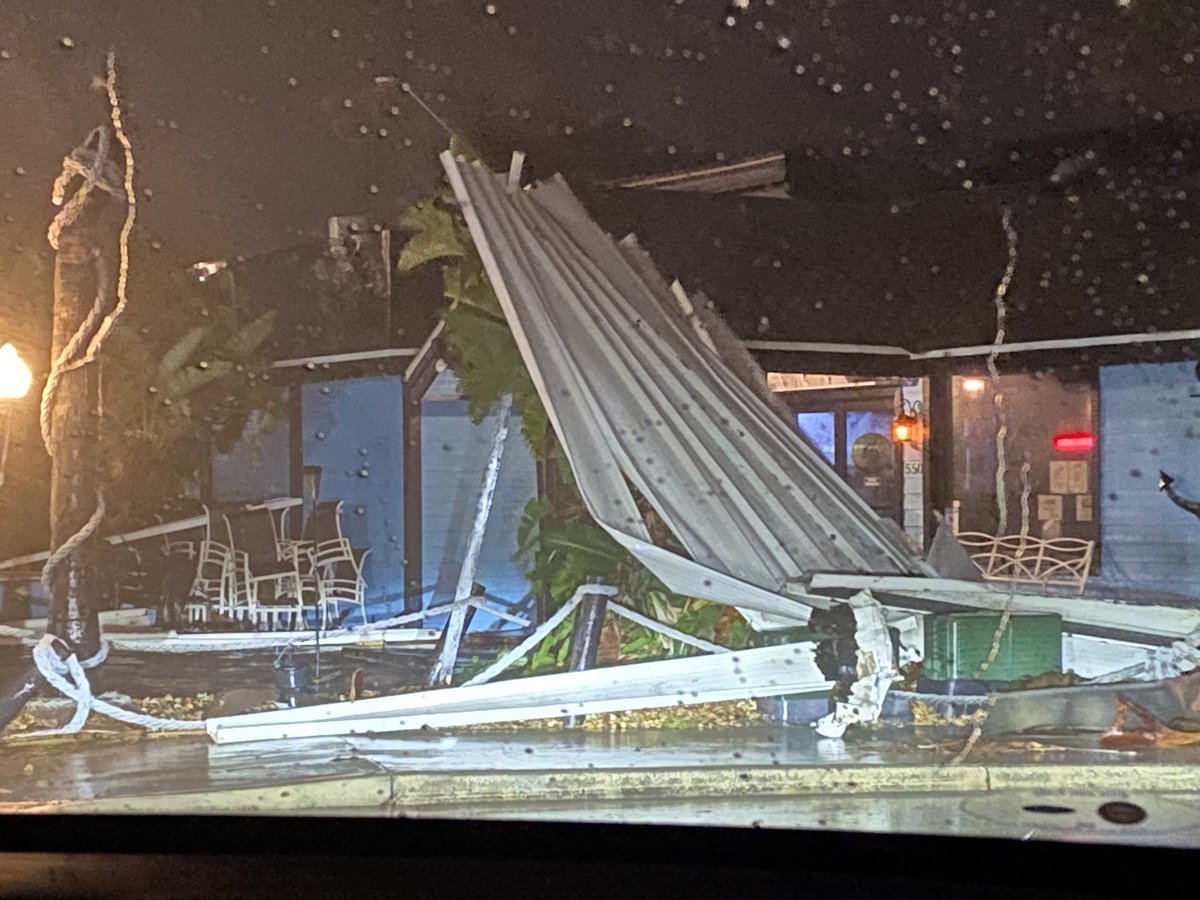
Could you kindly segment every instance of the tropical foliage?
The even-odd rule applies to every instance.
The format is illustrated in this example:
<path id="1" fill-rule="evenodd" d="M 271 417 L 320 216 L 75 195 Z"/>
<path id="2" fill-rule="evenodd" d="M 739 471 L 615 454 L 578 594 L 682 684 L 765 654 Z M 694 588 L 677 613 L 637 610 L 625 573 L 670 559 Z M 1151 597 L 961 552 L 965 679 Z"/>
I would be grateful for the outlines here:
<path id="1" fill-rule="evenodd" d="M 529 561 L 528 575 L 534 592 L 555 610 L 582 584 L 596 577 L 619 588 L 621 602 L 690 634 L 740 647 L 748 640 L 744 621 L 731 608 L 674 594 L 591 518 L 572 478 L 569 467 L 549 429 L 548 418 L 469 233 L 447 188 L 413 205 L 400 222 L 411 235 L 400 256 L 399 267 L 407 273 L 430 264 L 441 263 L 446 304 L 443 336 L 450 362 L 468 402 L 468 413 L 475 423 L 482 421 L 503 395 L 511 394 L 522 415 L 522 434 L 550 479 L 542 496 L 528 503 L 518 535 L 517 558 Z M 690 649 L 644 627 L 620 620 L 621 655 L 626 658 L 688 653 Z M 534 672 L 561 667 L 568 657 L 571 622 L 569 617 L 529 658 L 528 668 Z M 654 526 L 652 511 L 645 513 L 660 542 L 670 541 L 670 534 Z M 460 145 L 451 149 L 473 156 Z"/>
<path id="2" fill-rule="evenodd" d="M 261 350 L 273 327 L 272 312 L 241 323 L 229 307 L 215 305 L 213 292 L 201 291 L 182 266 L 150 269 L 147 263 L 130 289 L 131 298 L 127 313 L 102 352 L 104 413 L 99 459 L 103 460 L 112 525 L 143 524 L 161 511 L 163 504 L 193 492 L 213 449 L 227 453 L 240 438 L 250 415 L 258 410 L 267 428 L 279 413 L 282 392 L 273 383 Z"/>

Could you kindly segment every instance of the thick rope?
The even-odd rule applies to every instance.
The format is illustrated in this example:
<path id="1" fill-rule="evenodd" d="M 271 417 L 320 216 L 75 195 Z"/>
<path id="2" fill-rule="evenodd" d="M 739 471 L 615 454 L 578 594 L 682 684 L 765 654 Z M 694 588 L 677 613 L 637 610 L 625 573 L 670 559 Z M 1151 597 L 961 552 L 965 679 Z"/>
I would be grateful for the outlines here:
<path id="1" fill-rule="evenodd" d="M 64 158 L 62 171 L 55 181 L 52 190 L 52 204 L 61 207 L 48 228 L 47 238 L 52 247 L 57 251 L 61 231 L 75 222 L 80 214 L 92 190 L 98 189 L 115 195 L 121 187 L 113 166 L 108 158 L 110 137 L 102 126 L 91 132 L 82 144 Z M 82 183 L 73 195 L 67 198 L 67 188 L 71 181 L 77 177 L 82 179 Z M 94 150 L 90 146 L 93 142 L 97 143 Z"/>
<path id="2" fill-rule="evenodd" d="M 997 465 L 995 478 L 998 519 L 998 535 L 1005 535 L 1007 528 L 1008 514 L 1006 488 L 1006 453 L 1007 421 L 1003 392 L 1000 386 L 999 372 L 996 362 L 1005 339 L 1007 310 L 1006 297 L 1015 274 L 1018 258 L 1017 232 L 1012 224 L 1011 208 L 1006 206 L 1003 211 L 1001 223 L 1006 235 L 1008 256 L 1004 272 L 995 292 L 994 298 L 997 328 L 991 352 L 987 360 L 987 365 L 994 389 L 994 402 L 998 423 L 996 442 Z"/>
<path id="3" fill-rule="evenodd" d="M 975 722 L 965 744 L 948 765 L 953 766 L 961 764 L 971 752 L 982 736 L 983 726 L 991 710 L 999 699 L 999 692 L 992 692 L 983 701 L 979 710 L 979 717 Z M 993 641 L 986 659 L 979 667 L 981 671 L 987 671 L 998 655 L 1003 636 L 1008 627 L 1012 612 L 1012 603 L 1011 598 L 1003 612 L 994 634 Z"/>
<path id="4" fill-rule="evenodd" d="M 54 363 L 43 390 L 40 409 L 40 426 L 42 439 L 49 455 L 53 456 L 55 451 L 52 441 L 51 425 L 55 399 L 61 379 L 68 372 L 90 362 L 86 355 L 79 356 L 85 344 L 95 332 L 104 316 L 108 286 L 108 272 L 102 257 L 96 256 L 93 260 L 97 275 L 96 296 L 86 318 L 69 340 Z"/>
<path id="5" fill-rule="evenodd" d="M 33 651 L 34 663 L 47 682 L 76 704 L 76 710 L 70 721 L 62 728 L 39 732 L 25 733 L 24 737 L 48 734 L 76 733 L 82 729 L 92 711 L 121 722 L 157 731 L 199 731 L 204 729 L 203 722 L 184 720 L 164 719 L 128 710 L 96 697 L 92 693 L 85 669 L 100 664 L 108 652 L 108 644 L 103 644 L 97 656 L 85 662 L 80 662 L 75 654 L 71 654 L 63 661 L 54 647 L 59 638 L 45 634 Z"/>
<path id="6" fill-rule="evenodd" d="M 51 588 L 51 580 L 55 569 L 91 538 L 100 526 L 106 513 L 106 502 L 102 491 L 98 490 L 96 497 L 96 507 L 88 521 L 74 534 L 58 548 L 54 551 L 44 564 L 41 575 L 41 582 L 48 592 Z"/>
<path id="7" fill-rule="evenodd" d="M 1022 487 L 1022 491 L 1020 499 L 1021 521 L 1020 536 L 1024 538 L 1028 537 L 1030 529 L 1030 520 L 1031 516 L 1030 503 L 1032 491 L 1032 486 L 1030 476 L 1031 464 L 1027 459 L 1022 465 L 1020 472 Z"/>
<path id="8" fill-rule="evenodd" d="M 110 50 L 107 59 L 107 74 L 105 86 L 109 101 L 113 132 L 123 149 L 124 161 L 124 179 L 123 184 L 126 203 L 126 213 L 118 240 L 119 262 L 116 289 L 117 304 L 101 324 L 88 349 L 88 360 L 94 359 L 127 306 L 127 288 L 129 268 L 129 240 L 136 218 L 137 207 L 134 180 L 135 165 L 131 143 L 124 129 L 120 101 L 116 88 L 115 50 Z"/>

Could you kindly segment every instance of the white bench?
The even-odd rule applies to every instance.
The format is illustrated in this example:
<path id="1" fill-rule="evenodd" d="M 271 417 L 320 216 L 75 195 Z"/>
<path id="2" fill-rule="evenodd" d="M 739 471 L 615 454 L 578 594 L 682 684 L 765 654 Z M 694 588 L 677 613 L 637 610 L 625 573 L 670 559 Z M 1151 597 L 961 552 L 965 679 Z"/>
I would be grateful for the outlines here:
<path id="1" fill-rule="evenodd" d="M 1088 577 L 1096 541 L 1073 538 L 1044 539 L 1019 535 L 997 536 L 976 532 L 964 532 L 956 536 L 986 580 L 1026 583 L 1044 585 L 1068 585 L 1082 595 Z"/>

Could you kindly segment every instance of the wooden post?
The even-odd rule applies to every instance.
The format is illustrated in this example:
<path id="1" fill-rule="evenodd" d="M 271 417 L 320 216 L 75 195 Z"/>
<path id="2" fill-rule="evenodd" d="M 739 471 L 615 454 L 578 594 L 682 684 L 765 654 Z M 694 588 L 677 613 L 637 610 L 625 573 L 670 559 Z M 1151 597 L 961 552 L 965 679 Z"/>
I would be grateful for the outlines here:
<path id="1" fill-rule="evenodd" d="M 53 401 L 50 430 L 54 451 L 51 467 L 51 547 L 59 548 L 81 530 L 96 510 L 99 465 L 98 364 L 92 363 L 64 373 Z M 87 317 L 99 290 L 109 290 L 112 285 L 99 285 L 96 261 L 102 252 L 97 236 L 104 230 L 101 220 L 108 195 L 98 189 L 89 193 L 76 220 L 61 229 L 55 265 L 52 344 L 50 357 L 52 364 Z M 68 641 L 80 658 L 93 657 L 101 647 L 97 603 L 99 585 L 95 564 L 96 539 L 86 541 L 51 572 L 48 632 Z"/>
<path id="2" fill-rule="evenodd" d="M 404 584 L 404 612 L 409 613 L 420 611 L 424 594 L 423 543 L 422 420 L 422 400 L 438 374 L 436 345 L 431 344 L 406 371 L 402 390 L 403 544 Z"/>
<path id="3" fill-rule="evenodd" d="M 954 477 L 953 373 L 949 367 L 938 367 L 929 372 L 929 408 L 928 412 L 929 430 L 927 445 L 925 481 L 928 499 L 925 531 L 927 546 L 936 533 L 937 527 L 934 511 L 941 513 L 950 506 L 953 499 Z"/>
<path id="4" fill-rule="evenodd" d="M 608 596 L 604 594 L 584 594 L 576 611 L 572 630 L 569 661 L 569 671 L 575 672 L 591 669 L 595 667 L 608 604 Z M 576 727 L 582 723 L 584 717 L 571 715 L 564 718 L 565 727 Z"/>

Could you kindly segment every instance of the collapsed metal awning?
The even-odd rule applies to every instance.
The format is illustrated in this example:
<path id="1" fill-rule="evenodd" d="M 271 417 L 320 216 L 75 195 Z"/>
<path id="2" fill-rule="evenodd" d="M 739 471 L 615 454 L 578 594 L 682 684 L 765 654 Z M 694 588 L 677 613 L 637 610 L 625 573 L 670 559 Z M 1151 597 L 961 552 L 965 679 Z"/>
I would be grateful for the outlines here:
<path id="1" fill-rule="evenodd" d="M 802 643 L 516 679 L 368 699 L 209 719 L 204 726 L 218 744 L 301 737 L 386 733 L 600 713 L 622 710 L 669 707 L 815 691 L 828 691 L 831 685 L 815 664 L 813 643 Z"/>
<path id="2" fill-rule="evenodd" d="M 701 339 L 668 291 L 653 286 L 629 257 L 591 219 L 560 176 L 529 190 L 446 152 L 441 158 L 500 303 L 594 519 L 675 591 L 761 612 L 803 618 L 807 607 L 778 594 L 804 572 L 831 571 L 911 575 L 925 570 L 894 524 L 880 519 Z M 657 511 L 691 558 L 652 544 L 635 499 L 635 491 Z"/>

